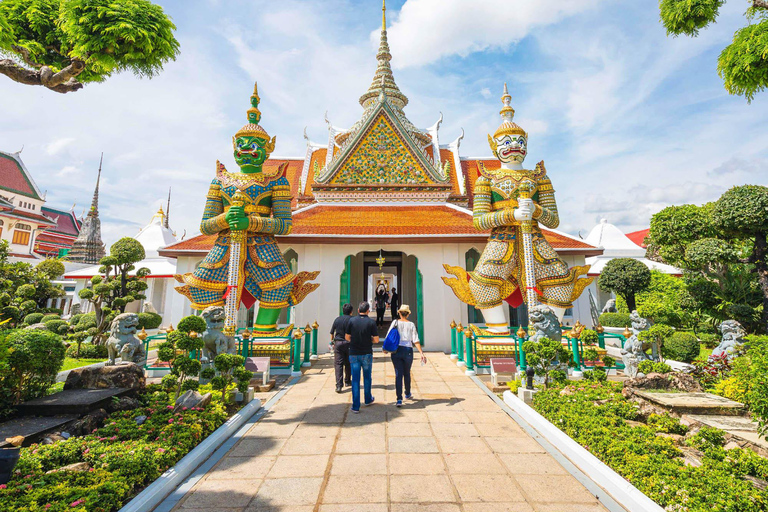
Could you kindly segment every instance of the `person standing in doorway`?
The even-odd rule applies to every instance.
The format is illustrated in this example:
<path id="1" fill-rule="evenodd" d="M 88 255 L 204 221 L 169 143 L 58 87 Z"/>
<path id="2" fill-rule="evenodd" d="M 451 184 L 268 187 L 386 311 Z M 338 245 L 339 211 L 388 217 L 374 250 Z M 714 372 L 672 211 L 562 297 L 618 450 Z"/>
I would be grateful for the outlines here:
<path id="1" fill-rule="evenodd" d="M 422 364 L 426 362 L 426 358 L 420 345 L 420 341 L 415 324 L 407 319 L 411 313 L 408 305 L 404 304 L 398 309 L 399 319 L 393 321 L 388 332 L 395 328 L 398 330 L 400 337 L 399 345 L 396 352 L 391 353 L 391 358 L 395 371 L 397 407 L 401 407 L 403 402 L 403 384 L 405 387 L 405 399 L 412 399 L 411 388 L 411 369 L 413 361 L 413 350 L 414 346 L 419 350 Z"/>
<path id="2" fill-rule="evenodd" d="M 374 300 L 377 317 L 376 322 L 376 326 L 384 326 L 384 314 L 385 314 L 387 305 L 389 301 L 389 297 L 384 284 L 380 284 L 377 288 Z"/>
<path id="3" fill-rule="evenodd" d="M 351 385 L 351 371 L 349 355 L 349 343 L 346 338 L 347 326 L 352 317 L 353 307 L 351 304 L 344 304 L 342 308 L 342 315 L 335 319 L 330 331 L 331 339 L 331 343 L 334 348 L 334 360 L 336 383 L 336 392 L 341 394 L 344 383 L 347 387 Z"/>
<path id="4" fill-rule="evenodd" d="M 393 320 L 398 318 L 397 312 L 399 308 L 400 304 L 399 294 L 394 286 L 392 289 L 390 300 L 391 315 Z"/>
<path id="5" fill-rule="evenodd" d="M 360 373 L 362 368 L 364 386 L 364 405 L 371 405 L 374 401 L 372 394 L 372 354 L 373 343 L 379 343 L 378 329 L 375 322 L 368 316 L 369 310 L 369 302 L 362 302 L 359 306 L 358 315 L 351 318 L 347 325 L 346 334 L 346 339 L 349 343 L 349 356 L 352 374 L 352 413 L 359 413 L 360 407 Z"/>

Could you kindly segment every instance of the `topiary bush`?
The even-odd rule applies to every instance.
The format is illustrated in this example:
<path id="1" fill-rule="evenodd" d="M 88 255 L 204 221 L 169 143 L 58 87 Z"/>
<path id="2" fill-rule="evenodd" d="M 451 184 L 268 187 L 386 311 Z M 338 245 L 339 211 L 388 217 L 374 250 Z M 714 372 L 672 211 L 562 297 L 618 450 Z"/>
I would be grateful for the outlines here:
<path id="1" fill-rule="evenodd" d="M 40 321 L 40 322 L 45 323 L 46 323 L 51 320 L 61 320 L 60 315 L 56 314 L 48 314 L 44 315 Z"/>
<path id="2" fill-rule="evenodd" d="M 675 332 L 662 343 L 661 349 L 662 355 L 666 358 L 687 363 L 691 362 L 697 358 L 700 352 L 700 344 L 698 339 L 693 333 L 685 332 Z"/>
<path id="3" fill-rule="evenodd" d="M 70 325 L 74 327 L 78 325 L 79 321 L 86 315 L 82 313 L 77 313 L 79 314 L 72 315 L 69 320 Z"/>
<path id="4" fill-rule="evenodd" d="M 7 338 L 8 346 L 7 369 L 0 377 L 0 400 L 7 400 L 14 406 L 24 401 L 40 397 L 45 395 L 48 389 L 55 381 L 56 376 L 63 363 L 65 355 L 65 346 L 58 334 L 45 330 L 19 330 L 10 333 Z"/>
<path id="5" fill-rule="evenodd" d="M 584 329 L 581 334 L 580 339 L 582 343 L 589 346 L 593 346 L 598 344 L 599 340 L 599 336 L 597 332 L 593 330 L 589 329 Z"/>
<path id="6" fill-rule="evenodd" d="M 138 314 L 139 320 L 138 329 L 155 329 L 159 327 L 162 322 L 162 318 L 159 314 L 155 313 L 146 312 Z"/>
<path id="7" fill-rule="evenodd" d="M 66 334 L 69 328 L 69 324 L 65 320 L 59 319 L 51 319 L 43 323 L 48 331 L 54 332 L 61 335 Z"/>
<path id="8" fill-rule="evenodd" d="M 718 334 L 710 333 L 700 333 L 698 336 L 701 342 L 706 348 L 711 349 L 715 348 L 719 344 L 721 340 L 720 336 Z"/>
<path id="9" fill-rule="evenodd" d="M 671 367 L 668 364 L 660 362 L 656 362 L 649 360 L 644 360 L 639 363 L 638 367 L 638 371 L 645 374 L 654 373 L 668 373 L 672 371 Z"/>
<path id="10" fill-rule="evenodd" d="M 190 315 L 181 319 L 178 324 L 177 330 L 182 332 L 187 333 L 193 332 L 200 333 L 206 330 L 207 325 L 205 321 L 202 317 L 194 315 Z"/>
<path id="11" fill-rule="evenodd" d="M 27 315 L 26 315 L 23 320 L 24 323 L 28 325 L 36 324 L 41 322 L 44 316 L 43 313 L 32 313 Z"/>
<path id="12" fill-rule="evenodd" d="M 108 355 L 107 345 L 95 345 L 91 343 L 82 343 L 80 346 L 79 357 L 78 355 L 77 346 L 75 343 L 66 349 L 66 357 L 84 359 L 93 359 L 106 358 Z"/>
<path id="13" fill-rule="evenodd" d="M 612 327 L 623 328 L 632 324 L 631 323 L 628 313 L 602 313 L 599 318 L 600 324 L 606 327 Z"/>

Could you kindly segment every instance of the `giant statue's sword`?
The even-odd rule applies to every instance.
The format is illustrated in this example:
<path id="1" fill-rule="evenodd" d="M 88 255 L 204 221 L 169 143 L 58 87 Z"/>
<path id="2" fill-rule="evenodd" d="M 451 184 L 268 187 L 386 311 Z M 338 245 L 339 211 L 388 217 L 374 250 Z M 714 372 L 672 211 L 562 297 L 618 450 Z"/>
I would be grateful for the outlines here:
<path id="1" fill-rule="evenodd" d="M 225 311 L 226 315 L 225 322 L 224 333 L 229 336 L 234 336 L 236 331 L 238 313 L 242 290 L 240 288 L 240 279 L 244 260 L 245 252 L 243 246 L 246 240 L 247 227 L 245 230 L 231 230 L 230 237 L 230 250 L 228 268 L 228 279 L 226 291 L 224 295 L 225 301 Z M 248 200 L 248 196 L 241 190 L 237 190 L 233 198 L 232 207 L 243 207 Z"/>
<path id="2" fill-rule="evenodd" d="M 522 237 L 524 256 L 524 267 L 526 287 L 526 291 L 527 307 L 529 319 L 529 326 L 533 324 L 530 319 L 530 313 L 533 307 L 538 303 L 535 273 L 533 259 L 532 233 L 533 227 L 533 220 L 523 220 L 521 224 Z M 525 180 L 520 185 L 518 189 L 520 199 L 531 199 L 536 186 L 531 180 Z"/>

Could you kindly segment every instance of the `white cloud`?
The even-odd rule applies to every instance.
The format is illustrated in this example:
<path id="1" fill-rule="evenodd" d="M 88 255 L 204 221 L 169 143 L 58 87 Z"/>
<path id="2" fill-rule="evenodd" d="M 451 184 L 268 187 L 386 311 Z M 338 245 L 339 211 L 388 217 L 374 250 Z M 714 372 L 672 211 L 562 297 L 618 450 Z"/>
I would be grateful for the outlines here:
<path id="1" fill-rule="evenodd" d="M 58 138 L 54 140 L 45 147 L 45 150 L 48 155 L 55 155 L 61 152 L 65 148 L 73 143 L 77 139 L 70 137 L 66 137 L 62 138 Z"/>
<path id="2" fill-rule="evenodd" d="M 419 66 L 433 62 L 445 56 L 456 55 L 464 57 L 472 53 L 490 49 L 504 49 L 520 40 L 536 28 L 556 22 L 566 17 L 588 9 L 598 4 L 600 0 L 517 0 L 513 2 L 506 0 L 407 0 L 395 20 L 388 28 L 389 41 L 393 54 L 397 55 L 397 60 L 392 62 L 395 67 Z M 377 43 L 380 35 L 377 31 L 371 34 L 371 40 Z"/>

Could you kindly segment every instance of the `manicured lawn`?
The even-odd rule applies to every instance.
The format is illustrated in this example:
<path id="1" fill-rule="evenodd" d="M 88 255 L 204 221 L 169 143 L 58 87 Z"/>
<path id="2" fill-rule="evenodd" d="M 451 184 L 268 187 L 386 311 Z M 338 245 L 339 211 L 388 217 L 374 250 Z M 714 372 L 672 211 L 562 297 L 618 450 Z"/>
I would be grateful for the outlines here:
<path id="1" fill-rule="evenodd" d="M 105 361 L 105 359 L 83 359 L 65 358 L 64 363 L 60 371 L 64 371 L 85 366 L 96 363 L 99 363 Z"/>
<path id="2" fill-rule="evenodd" d="M 708 359 L 714 349 L 710 349 L 705 347 L 706 346 L 702 344 L 700 348 L 700 353 L 697 359 L 705 361 Z"/>

